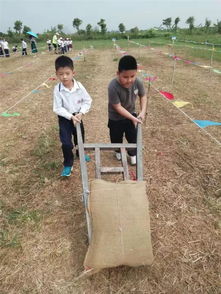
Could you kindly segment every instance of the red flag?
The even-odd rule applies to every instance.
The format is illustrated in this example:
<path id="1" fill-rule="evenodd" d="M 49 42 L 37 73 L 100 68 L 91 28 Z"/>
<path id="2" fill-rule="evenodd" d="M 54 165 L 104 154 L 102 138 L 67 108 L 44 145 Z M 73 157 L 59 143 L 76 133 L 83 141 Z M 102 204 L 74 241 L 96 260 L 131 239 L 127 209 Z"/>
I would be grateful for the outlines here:
<path id="1" fill-rule="evenodd" d="M 159 91 L 164 97 L 170 100 L 173 100 L 174 98 L 173 94 L 169 93 L 170 92 Z"/>

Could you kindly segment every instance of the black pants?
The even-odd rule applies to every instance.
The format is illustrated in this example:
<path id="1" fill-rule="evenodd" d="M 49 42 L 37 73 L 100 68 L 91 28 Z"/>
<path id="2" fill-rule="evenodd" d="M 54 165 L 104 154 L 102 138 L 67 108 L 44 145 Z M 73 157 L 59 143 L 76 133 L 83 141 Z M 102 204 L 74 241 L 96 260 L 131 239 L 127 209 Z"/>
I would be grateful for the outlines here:
<path id="1" fill-rule="evenodd" d="M 5 57 L 10 57 L 9 49 L 4 49 Z"/>
<path id="2" fill-rule="evenodd" d="M 111 143 L 122 143 L 124 134 L 125 134 L 125 137 L 128 143 L 136 143 L 137 137 L 137 130 L 135 126 L 131 120 L 127 119 L 125 119 L 117 121 L 111 120 L 109 118 L 108 124 L 110 137 Z M 128 155 L 132 156 L 136 155 L 136 149 L 129 149 L 128 151 L 127 149 Z M 115 150 L 118 152 L 119 152 L 119 150 Z"/>
<path id="3" fill-rule="evenodd" d="M 22 50 L 22 56 L 27 55 L 27 50 L 28 49 L 24 48 Z"/>
<path id="4" fill-rule="evenodd" d="M 73 152 L 72 150 L 74 146 L 73 147 L 72 135 L 74 138 L 74 145 L 76 146 L 78 145 L 77 138 L 77 132 L 76 128 L 73 123 L 73 121 L 60 116 L 58 116 L 59 128 L 60 140 L 62 144 L 62 148 L 64 160 L 63 164 L 65 165 L 63 166 L 72 166 L 74 161 L 74 157 Z M 85 139 L 85 135 L 83 122 L 81 122 L 80 124 L 82 135 L 83 141 L 83 143 Z"/>

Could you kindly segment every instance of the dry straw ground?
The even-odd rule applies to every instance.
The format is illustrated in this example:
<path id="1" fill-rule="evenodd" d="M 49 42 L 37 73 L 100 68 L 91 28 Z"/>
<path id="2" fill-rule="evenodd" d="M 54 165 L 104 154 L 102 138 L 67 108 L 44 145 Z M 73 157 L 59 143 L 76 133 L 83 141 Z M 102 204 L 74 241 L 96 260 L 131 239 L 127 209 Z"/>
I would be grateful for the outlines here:
<path id="1" fill-rule="evenodd" d="M 148 117 L 143 127 L 144 171 L 150 205 L 152 240 L 155 259 L 152 266 L 135 268 L 121 267 L 104 270 L 88 278 L 78 279 L 83 270 L 83 262 L 87 247 L 87 237 L 80 176 L 79 162 L 76 161 L 73 175 L 67 180 L 61 180 L 59 176 L 62 165 L 56 116 L 52 112 L 52 89 L 56 82 L 47 80 L 47 86 L 39 87 L 40 92 L 28 96 L 10 111 L 21 113 L 20 117 L 0 117 L 1 123 L 0 167 L 1 171 L 0 226 L 0 294 L 48 293 L 61 294 L 146 293 L 159 293 L 178 294 L 189 293 L 216 294 L 220 293 L 220 276 L 221 270 L 220 251 L 220 231 L 221 165 L 220 146 L 204 133 L 169 102 L 152 89 L 149 94 Z M 220 91 L 220 76 L 203 69 L 181 63 L 177 63 L 173 88 L 170 87 L 174 61 L 145 48 L 130 48 L 129 53 L 133 54 L 148 73 L 159 76 L 153 87 L 172 92 L 176 98 L 193 103 L 182 108 L 192 119 L 205 119 L 220 121 L 221 96 Z M 84 117 L 87 142 L 108 142 L 107 115 L 107 84 L 115 75 L 119 53 L 114 49 L 100 51 L 95 49 L 86 51 L 86 60 L 76 62 L 76 76 L 85 86 L 93 98 L 93 106 L 91 112 Z M 14 72 L 1 77 L 1 96 L 0 107 L 2 113 L 48 78 L 54 76 L 54 60 L 56 56 L 45 53 L 35 57 L 29 56 L 22 58 L 18 56 L 0 60 L 1 72 Z M 216 139 L 221 140 L 221 126 L 215 126 L 206 128 Z M 94 178 L 94 160 L 91 152 L 92 161 L 88 165 L 90 178 Z M 107 154 L 104 160 L 114 164 L 113 154 Z M 70 56 L 74 56 L 78 52 L 72 52 Z"/>

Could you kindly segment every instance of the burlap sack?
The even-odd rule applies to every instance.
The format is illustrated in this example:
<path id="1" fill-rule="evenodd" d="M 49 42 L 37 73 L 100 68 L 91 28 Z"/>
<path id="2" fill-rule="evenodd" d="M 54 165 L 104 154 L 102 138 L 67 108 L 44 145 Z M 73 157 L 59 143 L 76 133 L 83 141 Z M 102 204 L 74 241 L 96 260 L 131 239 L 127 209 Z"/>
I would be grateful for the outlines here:
<path id="1" fill-rule="evenodd" d="M 96 179 L 91 182 L 91 192 L 89 198 L 89 210 L 92 226 L 92 236 L 88 250 L 85 259 L 84 264 L 85 268 L 99 269 L 113 267 L 121 265 L 136 266 L 152 264 L 153 258 L 150 231 L 150 227 L 148 201 L 146 194 L 145 181 L 126 181 L 118 183 L 113 183 Z"/>

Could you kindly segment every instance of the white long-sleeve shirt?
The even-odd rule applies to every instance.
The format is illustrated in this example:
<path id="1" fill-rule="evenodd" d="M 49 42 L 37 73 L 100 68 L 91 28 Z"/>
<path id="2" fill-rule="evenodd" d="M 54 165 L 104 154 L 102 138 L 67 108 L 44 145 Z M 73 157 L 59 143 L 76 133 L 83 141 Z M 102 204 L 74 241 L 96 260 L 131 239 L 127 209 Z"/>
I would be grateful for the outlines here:
<path id="1" fill-rule="evenodd" d="M 7 49 L 8 51 L 9 47 L 8 42 L 7 41 L 3 41 L 2 44 L 3 45 L 3 49 Z"/>
<path id="2" fill-rule="evenodd" d="M 22 44 L 22 49 L 27 49 L 27 44 L 23 39 Z"/>
<path id="3" fill-rule="evenodd" d="M 72 89 L 70 90 L 65 87 L 62 83 L 57 84 L 54 89 L 53 110 L 56 114 L 65 118 L 69 120 L 71 120 L 72 114 L 75 113 L 81 112 L 83 114 L 87 113 L 90 109 L 92 100 L 90 96 L 86 90 L 81 83 L 74 80 L 74 85 Z"/>

